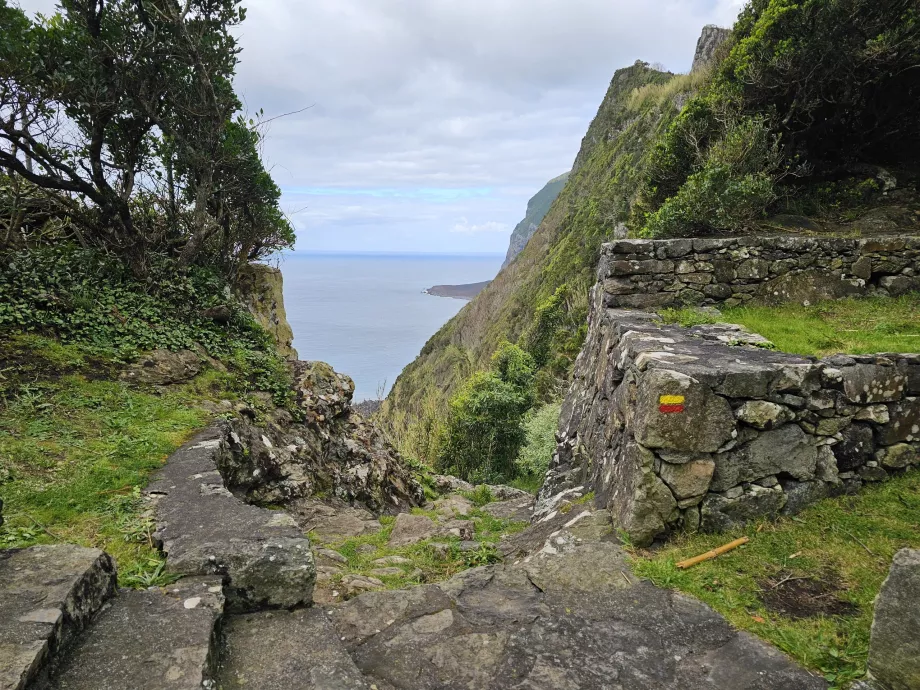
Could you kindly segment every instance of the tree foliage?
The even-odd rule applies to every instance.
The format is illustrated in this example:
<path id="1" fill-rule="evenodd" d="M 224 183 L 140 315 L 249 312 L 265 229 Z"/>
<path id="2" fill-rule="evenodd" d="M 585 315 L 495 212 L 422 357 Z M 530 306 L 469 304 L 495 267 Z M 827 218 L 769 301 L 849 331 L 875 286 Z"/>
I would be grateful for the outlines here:
<path id="1" fill-rule="evenodd" d="M 914 0 L 752 0 L 741 14 L 728 50 L 705 88 L 685 108 L 654 148 L 647 183 L 633 215 L 632 226 L 651 236 L 745 229 L 762 218 L 775 202 L 818 180 L 840 179 L 856 164 L 914 165 L 920 153 L 920 58 L 920 10 Z"/>
<path id="2" fill-rule="evenodd" d="M 60 0 L 59 13 L 33 20 L 4 0 L 0 0 L 0 167 L 17 186 L 40 190 L 67 222 L 58 226 L 58 238 L 104 249 L 127 258 L 135 269 L 144 271 L 150 250 L 174 254 L 182 264 L 211 263 L 232 271 L 237 261 L 257 258 L 292 243 L 293 231 L 277 205 L 281 194 L 262 165 L 259 153 L 261 133 L 257 122 L 244 120 L 232 83 L 240 51 L 232 31 L 246 18 L 238 0 Z M 8 224 L 2 243 L 28 245 L 41 236 L 29 216 Z M 19 209 L 18 196 L 6 204 Z"/>
<path id="3" fill-rule="evenodd" d="M 516 345 L 506 343 L 494 354 L 490 370 L 474 374 L 450 402 L 447 425 L 439 450 L 437 462 L 438 469 L 471 481 L 507 481 L 515 477 L 515 460 L 526 436 L 523 424 L 525 414 L 533 404 L 532 388 L 535 365 L 531 356 Z"/>

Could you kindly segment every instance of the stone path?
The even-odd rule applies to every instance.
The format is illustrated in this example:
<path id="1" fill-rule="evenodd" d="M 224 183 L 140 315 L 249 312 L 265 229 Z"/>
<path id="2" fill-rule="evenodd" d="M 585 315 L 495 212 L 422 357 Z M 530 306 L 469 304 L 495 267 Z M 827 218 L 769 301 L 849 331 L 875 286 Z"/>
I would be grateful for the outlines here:
<path id="1" fill-rule="evenodd" d="M 633 577 L 608 513 L 573 504 L 504 542 L 505 564 L 467 570 L 446 581 L 400 590 L 366 592 L 342 604 L 306 607 L 315 575 L 309 545 L 284 514 L 247 505 L 222 488 L 212 464 L 223 446 L 223 431 L 217 427 L 195 438 L 169 461 L 149 490 L 170 569 L 186 576 L 170 587 L 114 594 L 111 564 L 102 553 L 73 547 L 46 547 L 0 555 L 0 661 L 16 660 L 14 673 L 1 676 L 0 690 L 179 690 L 235 688 L 329 690 L 477 690 L 485 688 L 531 690 L 826 690 L 826 684 L 762 641 L 733 629 L 722 617 L 695 599 L 659 588 Z M 492 512 L 519 516 L 526 497 L 509 495 Z M 466 508 L 457 496 L 438 503 L 447 515 L 460 517 Z M 62 569 L 58 578 L 40 574 L 49 567 Z"/>

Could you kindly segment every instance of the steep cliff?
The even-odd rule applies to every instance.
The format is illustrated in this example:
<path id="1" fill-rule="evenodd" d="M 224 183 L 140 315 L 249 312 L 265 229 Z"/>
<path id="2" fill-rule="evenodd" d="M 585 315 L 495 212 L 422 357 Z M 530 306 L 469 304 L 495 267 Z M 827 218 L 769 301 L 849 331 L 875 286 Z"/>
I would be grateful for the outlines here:
<path id="1" fill-rule="evenodd" d="M 528 203 L 527 211 L 524 219 L 517 225 L 512 233 L 507 254 L 502 268 L 506 267 L 523 249 L 534 234 L 549 211 L 552 205 L 563 189 L 570 174 L 566 173 L 548 182 Z"/>
<path id="2" fill-rule="evenodd" d="M 277 344 L 279 353 L 286 359 L 296 360 L 299 356 L 292 346 L 293 340 L 293 331 L 287 320 L 283 296 L 283 276 L 279 269 L 267 265 L 251 263 L 244 266 L 240 271 L 238 289 L 242 299 L 257 322 L 272 335 Z"/>
<path id="3" fill-rule="evenodd" d="M 411 438 L 410 451 L 422 458 L 431 457 L 427 429 L 431 429 L 450 395 L 471 372 L 485 367 L 494 351 L 503 340 L 516 341 L 534 322 L 538 307 L 562 285 L 568 285 L 570 297 L 566 301 L 566 323 L 576 331 L 587 315 L 587 294 L 592 282 L 600 245 L 614 236 L 619 225 L 627 219 L 648 158 L 648 142 L 656 138 L 678 113 L 683 94 L 666 92 L 660 97 L 661 87 L 675 77 L 639 62 L 616 72 L 601 106 L 585 137 L 572 173 L 538 229 L 515 260 L 498 274 L 495 280 L 427 343 L 418 358 L 403 371 L 381 412 L 396 437 Z M 635 98 L 640 91 L 648 97 Z"/>
<path id="4" fill-rule="evenodd" d="M 714 59 L 718 48 L 731 36 L 731 30 L 712 25 L 707 25 L 704 29 L 698 42 L 691 71 L 695 72 L 709 65 Z"/>

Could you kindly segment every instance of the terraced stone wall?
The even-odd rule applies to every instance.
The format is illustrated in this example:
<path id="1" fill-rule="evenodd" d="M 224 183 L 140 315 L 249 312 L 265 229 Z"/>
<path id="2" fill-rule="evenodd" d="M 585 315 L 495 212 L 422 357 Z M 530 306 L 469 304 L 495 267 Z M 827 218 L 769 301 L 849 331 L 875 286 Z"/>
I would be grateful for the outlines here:
<path id="1" fill-rule="evenodd" d="M 660 240 L 623 240 L 604 245 L 599 273 L 606 307 L 644 309 L 693 305 L 717 305 L 736 306 L 752 300 L 766 303 L 803 302 L 871 295 L 897 296 L 920 289 L 920 237 L 894 236 L 854 239 L 826 237 L 777 236 L 773 237 L 710 238 Z"/>
<path id="2" fill-rule="evenodd" d="M 605 285 L 596 286 L 587 342 L 577 362 L 574 381 L 564 404 L 557 436 L 558 447 L 537 503 L 536 520 L 551 514 L 566 499 L 594 490 L 598 506 L 610 509 L 616 524 L 641 546 L 678 529 L 720 531 L 759 517 L 795 513 L 821 498 L 858 491 L 867 482 L 877 482 L 920 463 L 920 355 L 837 356 L 819 361 L 764 349 L 763 339 L 730 324 L 686 328 L 663 324 L 655 314 L 606 308 Z M 605 258 L 617 253 L 612 247 Z"/>

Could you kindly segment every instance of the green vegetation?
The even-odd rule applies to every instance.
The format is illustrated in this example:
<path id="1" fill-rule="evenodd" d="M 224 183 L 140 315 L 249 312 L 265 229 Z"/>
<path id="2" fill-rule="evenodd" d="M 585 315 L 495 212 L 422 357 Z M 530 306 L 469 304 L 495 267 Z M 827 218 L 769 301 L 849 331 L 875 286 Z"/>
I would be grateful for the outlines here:
<path id="1" fill-rule="evenodd" d="M 190 384 L 155 394 L 134 389 L 109 377 L 116 365 L 98 356 L 96 349 L 64 344 L 37 336 L 19 336 L 3 341 L 0 362 L 0 486 L 5 503 L 5 523 L 0 529 L 0 548 L 21 547 L 38 543 L 71 542 L 105 549 L 117 560 L 121 585 L 143 587 L 162 582 L 163 561 L 152 543 L 153 526 L 140 493 L 150 474 L 161 466 L 166 457 L 207 421 L 207 414 L 200 406 L 201 401 L 229 396 L 230 375 L 209 371 Z"/>
<path id="2" fill-rule="evenodd" d="M 513 230 L 506 258 L 505 265 L 511 262 L 524 247 L 549 211 L 553 203 L 564 187 L 570 174 L 566 173 L 548 182 L 535 196 L 529 200 L 525 217 Z"/>
<path id="3" fill-rule="evenodd" d="M 533 403 L 532 391 L 534 366 L 533 358 L 517 346 L 507 343 L 494 354 L 490 371 L 476 373 L 451 401 L 447 422 L 436 464 L 438 470 L 476 483 L 501 481 L 514 478 L 515 473 L 514 461 L 525 439 L 523 424 L 524 416 Z"/>
<path id="4" fill-rule="evenodd" d="M 635 553 L 636 573 L 663 587 L 677 589 L 705 601 L 738 628 L 749 631 L 778 646 L 804 665 L 824 673 L 835 688 L 843 688 L 865 674 L 874 600 L 888 572 L 893 556 L 901 547 L 920 548 L 920 473 L 913 472 L 865 490 L 861 495 L 828 500 L 815 504 L 797 517 L 755 524 L 720 535 L 679 535 L 660 551 Z M 687 570 L 676 569 L 675 562 L 704 553 L 744 535 L 752 541 L 745 547 Z"/>
<path id="5" fill-rule="evenodd" d="M 642 196 L 631 221 L 632 229 L 648 236 L 693 235 L 703 232 L 749 230 L 770 211 L 777 212 L 788 206 L 790 197 L 813 195 L 813 188 L 839 181 L 856 162 L 880 165 L 915 165 L 920 145 L 920 116 L 911 104 L 920 94 L 920 80 L 914 58 L 920 50 L 920 12 L 911 0 L 848 0 L 830 3 L 824 0 L 752 0 L 740 15 L 725 56 L 714 68 L 713 75 L 656 144 Z"/>
<path id="6" fill-rule="evenodd" d="M 103 250 L 124 260 L 137 275 L 146 275 L 149 260 L 162 252 L 176 259 L 182 268 L 196 263 L 217 266 L 232 278 L 238 265 L 292 245 L 295 233 L 278 206 L 280 191 L 260 161 L 261 123 L 244 117 L 232 83 L 240 51 L 236 37 L 246 14 L 239 0 L 191 0 L 187 3 L 63 0 L 57 13 L 32 19 L 5 0 L 0 0 L 0 132 L 6 144 L 0 151 L 0 249 L 70 243 Z"/>
<path id="7" fill-rule="evenodd" d="M 555 435 L 558 427 L 561 408 L 561 403 L 549 403 L 533 409 L 526 416 L 524 423 L 524 430 L 526 439 L 515 462 L 517 477 L 522 478 L 531 478 L 538 488 L 548 467 L 556 448 Z"/>
<path id="8" fill-rule="evenodd" d="M 780 351 L 821 357 L 837 353 L 860 354 L 880 352 L 920 352 L 920 295 L 914 294 L 898 298 L 875 298 L 828 301 L 807 306 L 792 304 L 777 307 L 753 306 L 729 309 L 718 316 L 692 309 L 682 310 L 667 310 L 661 313 L 666 321 L 689 326 L 720 321 L 739 324 L 769 339 Z"/>
<path id="9" fill-rule="evenodd" d="M 464 570 L 494 563 L 500 561 L 497 545 L 503 536 L 517 533 L 526 528 L 528 523 L 497 519 L 476 508 L 468 517 L 474 524 L 474 540 L 479 546 L 468 550 L 461 549 L 459 539 L 455 537 L 441 537 L 402 547 L 392 547 L 388 545 L 395 519 L 391 517 L 381 517 L 382 529 L 376 533 L 340 541 L 324 542 L 314 534 L 309 535 L 317 546 L 333 549 L 347 558 L 348 562 L 343 565 L 343 574 L 370 576 L 380 579 L 388 589 L 397 589 L 408 586 L 443 581 Z M 381 558 L 393 558 L 404 559 L 388 567 L 397 567 L 402 570 L 401 574 L 373 574 L 374 570 L 385 566 L 373 563 Z M 437 520 L 437 513 L 416 509 L 412 513 L 425 515 Z M 342 580 L 342 575 L 337 575 L 332 581 Z"/>

